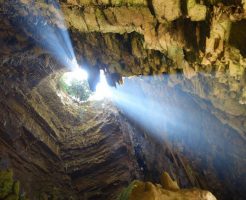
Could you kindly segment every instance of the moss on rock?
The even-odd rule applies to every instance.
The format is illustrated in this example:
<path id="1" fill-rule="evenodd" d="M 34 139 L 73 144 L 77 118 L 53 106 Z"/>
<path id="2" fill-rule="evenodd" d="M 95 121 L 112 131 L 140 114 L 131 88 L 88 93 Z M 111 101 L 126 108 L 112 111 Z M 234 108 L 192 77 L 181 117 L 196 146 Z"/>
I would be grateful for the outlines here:
<path id="1" fill-rule="evenodd" d="M 20 182 L 18 181 L 14 181 L 13 178 L 13 171 L 10 169 L 6 169 L 8 170 L 0 170 L 0 199 L 9 200 L 27 200 L 26 195 L 21 193 L 20 192 Z"/>
<path id="2" fill-rule="evenodd" d="M 13 174 L 12 170 L 4 170 L 0 171 L 0 199 L 1 199 L 5 198 L 8 194 L 12 192 L 13 180 Z"/>

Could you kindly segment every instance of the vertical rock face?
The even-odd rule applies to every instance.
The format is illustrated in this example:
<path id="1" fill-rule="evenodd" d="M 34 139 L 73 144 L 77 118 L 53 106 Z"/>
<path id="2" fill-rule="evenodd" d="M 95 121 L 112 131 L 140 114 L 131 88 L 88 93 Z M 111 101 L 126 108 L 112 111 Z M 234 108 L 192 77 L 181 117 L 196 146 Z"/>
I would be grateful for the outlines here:
<path id="1" fill-rule="evenodd" d="M 98 102 L 86 107 L 87 110 L 82 113 L 81 125 L 73 129 L 71 133 L 67 135 L 62 142 L 61 153 L 62 158 L 64 161 L 66 173 L 70 175 L 74 186 L 82 199 L 116 199 L 123 186 L 129 183 L 129 181 L 135 178 L 140 178 L 139 172 L 131 142 L 129 137 L 129 133 L 122 130 L 118 111 L 110 104 L 106 102 Z"/>
<path id="2" fill-rule="evenodd" d="M 1 117 L 1 168 L 13 168 L 15 178 L 20 180 L 21 187 L 32 200 L 39 196 L 43 198 L 55 196 L 62 199 L 71 197 L 81 199 L 116 199 L 122 189 L 134 179 L 152 180 L 160 183 L 159 175 L 164 169 L 178 180 L 179 184 L 183 187 L 195 186 L 200 187 L 199 183 L 192 181 L 198 179 L 198 176 L 191 173 L 192 167 L 184 157 L 171 147 L 168 141 L 159 142 L 147 132 L 132 121 L 130 121 L 123 115 L 109 102 L 86 103 L 80 106 L 65 99 L 61 99 L 57 94 L 56 81 L 60 74 L 49 76 L 25 95 L 22 90 L 20 84 L 18 89 L 13 93 L 9 91 L 8 96 L 2 96 L 1 107 L 3 111 Z"/>
<path id="3" fill-rule="evenodd" d="M 137 134 L 135 138 L 134 144 L 142 144 L 138 147 L 149 160 L 146 165 L 148 169 L 152 169 L 152 180 L 160 181 L 154 178 L 157 174 L 161 174 L 163 169 L 169 172 L 178 182 L 181 187 L 200 187 L 212 191 L 218 199 L 239 199 L 244 198 L 245 182 L 243 177 L 245 162 L 244 156 L 245 152 L 245 142 L 238 133 L 229 126 L 222 123 L 214 116 L 210 112 L 214 109 L 209 102 L 203 101 L 194 96 L 183 93 L 181 88 L 177 87 L 175 89 L 167 86 L 168 78 L 156 77 L 155 81 L 151 78 L 141 79 L 133 79 L 126 81 L 121 90 L 123 93 L 129 90 L 129 96 L 142 97 L 143 104 L 148 106 L 148 110 L 137 110 L 136 112 L 143 111 L 142 117 L 137 118 L 135 114 L 128 113 L 131 108 L 126 110 L 126 114 L 147 131 L 145 134 L 147 139 L 141 139 L 141 134 Z M 168 152 L 171 148 L 169 159 L 156 152 Z M 145 172 L 146 176 L 149 173 Z"/>
<path id="4" fill-rule="evenodd" d="M 51 147 L 52 140 L 49 140 L 49 135 L 44 135 L 44 130 L 40 126 L 41 121 L 35 118 L 34 113 L 29 111 L 29 116 L 25 118 L 26 122 L 22 119 L 27 113 L 27 108 L 20 105 L 16 102 L 8 105 L 1 103 L 1 126 L 0 149 L 0 157 L 1 169 L 9 168 L 13 170 L 15 179 L 20 180 L 22 191 L 24 190 L 28 195 L 30 199 L 35 199 L 42 196 L 50 196 L 56 192 L 65 197 L 74 196 L 74 192 L 70 182 L 70 177 L 65 172 L 63 168 L 63 163 L 56 151 Z M 28 126 L 26 123 L 27 121 L 31 123 L 32 127 Z M 14 108 L 18 107 L 18 110 L 14 110 Z M 37 136 L 40 134 L 41 137 Z"/>
<path id="5" fill-rule="evenodd" d="M 173 177 L 182 188 L 196 187 L 212 191 L 220 199 L 237 199 L 244 198 L 244 182 L 243 177 L 245 161 L 241 158 L 245 155 L 244 148 L 245 143 L 241 141 L 240 135 L 228 126 L 223 124 L 209 112 L 214 109 L 209 102 L 203 101 L 195 96 L 184 94 L 181 87 L 173 88 L 168 86 L 169 78 L 163 80 L 156 76 L 156 81 L 142 81 L 136 78 L 125 81 L 123 87 L 135 86 L 129 91 L 134 91 L 134 95 L 145 95 L 145 99 L 154 99 L 161 104 L 163 108 L 174 108 L 183 112 L 174 112 L 166 110 L 164 119 L 171 118 L 158 125 L 149 115 L 143 115 L 148 121 L 151 130 L 140 124 L 125 111 L 119 111 L 111 102 L 90 102 L 79 105 L 57 90 L 57 80 L 62 73 L 49 75 L 31 89 L 24 86 L 31 83 L 21 82 L 15 87 L 5 90 L 1 87 L 1 136 L 1 168 L 12 168 L 16 179 L 20 180 L 21 188 L 27 192 L 30 198 L 34 200 L 37 196 L 48 197 L 55 196 L 59 198 L 90 199 L 116 199 L 122 189 L 134 179 L 138 179 L 160 183 L 159 175 L 165 170 Z M 149 109 L 159 112 L 157 108 L 149 107 Z M 186 125 L 184 130 L 180 128 L 182 124 Z M 37 80 L 41 74 L 36 74 Z M 5 84 L 9 79 L 3 79 Z"/>
<path id="6" fill-rule="evenodd" d="M 50 197 L 55 195 L 56 197 L 66 199 L 70 197 L 82 199 L 116 199 L 123 187 L 135 178 L 140 179 L 145 176 L 150 179 L 157 178 L 152 170 L 152 161 L 144 154 L 147 152 L 148 156 L 153 156 L 158 149 L 151 149 L 153 146 L 148 143 L 145 144 L 144 153 L 142 148 L 139 143 L 134 144 L 139 137 L 132 126 L 118 111 L 113 105 L 107 102 L 89 103 L 80 108 L 76 106 L 77 110 L 72 107 L 67 107 L 63 114 L 64 105 L 55 98 L 56 94 L 50 92 L 54 86 L 48 84 L 44 81 L 34 90 L 30 93 L 28 103 L 20 98 L 10 97 L 2 102 L 1 131 L 1 164 L 2 168 L 9 168 L 13 169 L 15 178 L 20 180 L 21 188 L 27 192 L 28 196 L 32 199 Z M 169 161 L 170 149 L 167 156 L 159 154 L 161 161 L 165 165 L 164 160 Z M 60 136 L 52 139 L 52 134 L 58 129 L 60 129 Z M 45 110 L 43 99 L 45 95 L 47 99 L 45 105 L 50 108 Z M 167 168 L 172 169 L 176 165 L 170 164 Z M 158 171 L 162 170 L 162 166 L 156 166 Z M 59 120 L 55 120 L 60 112 Z M 67 115 L 64 119 L 62 115 Z M 47 121 L 42 121 L 42 119 L 47 119 Z M 62 125 L 58 122 L 62 120 Z M 73 124 L 69 123 L 73 120 Z M 51 143 L 55 140 L 54 144 Z"/>
<path id="7" fill-rule="evenodd" d="M 69 198 L 69 196 L 76 196 L 76 195 L 71 185 L 70 177 L 64 172 L 63 163 L 59 154 L 59 142 L 57 139 L 58 136 L 42 115 L 42 113 L 38 113 L 30 102 L 30 94 L 24 95 L 24 91 L 16 87 L 10 87 L 6 90 L 2 90 L 6 83 L 1 86 L 1 94 L 0 133 L 0 163 L 1 169 L 11 168 L 13 171 L 15 179 L 20 180 L 21 186 L 21 190 L 26 192 L 26 193 L 30 199 L 45 198 L 53 196 L 57 193 L 65 198 Z M 6 77 L 5 81 L 10 81 L 9 77 Z M 39 103 L 43 103 L 40 100 Z"/>

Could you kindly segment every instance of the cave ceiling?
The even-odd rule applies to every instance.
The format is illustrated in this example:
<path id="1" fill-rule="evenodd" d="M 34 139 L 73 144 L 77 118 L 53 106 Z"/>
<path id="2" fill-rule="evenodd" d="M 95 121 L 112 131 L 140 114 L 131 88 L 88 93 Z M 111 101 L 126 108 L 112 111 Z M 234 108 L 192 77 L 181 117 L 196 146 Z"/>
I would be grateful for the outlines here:
<path id="1" fill-rule="evenodd" d="M 170 74 L 169 86 L 179 85 L 186 91 L 212 103 L 216 110 L 215 115 L 223 121 L 236 129 L 245 138 L 246 94 L 245 83 L 246 79 L 245 64 L 245 46 L 246 38 L 245 34 L 246 18 L 244 1 L 204 1 L 199 4 L 192 0 L 184 1 L 175 0 L 171 1 L 74 1 L 60 1 L 60 10 L 53 1 L 1 1 L 1 37 L 2 41 L 1 56 L 2 65 L 18 65 L 18 68 L 25 67 L 25 62 L 32 63 L 31 65 L 42 65 L 43 69 L 32 71 L 38 74 L 32 84 L 58 68 L 64 68 L 58 64 L 52 64 L 52 59 L 46 50 L 35 44 L 41 39 L 30 26 L 52 26 L 57 30 L 68 28 L 77 60 L 81 63 L 86 65 L 91 76 L 90 85 L 93 90 L 98 80 L 99 69 L 104 69 L 108 75 L 108 81 L 113 86 L 117 82 L 121 82 L 121 76 L 126 77 L 136 75 L 151 75 Z M 64 16 L 65 24 L 61 18 L 61 11 Z M 42 14 L 42 19 L 37 18 Z M 31 76 L 29 71 L 26 76 Z"/>

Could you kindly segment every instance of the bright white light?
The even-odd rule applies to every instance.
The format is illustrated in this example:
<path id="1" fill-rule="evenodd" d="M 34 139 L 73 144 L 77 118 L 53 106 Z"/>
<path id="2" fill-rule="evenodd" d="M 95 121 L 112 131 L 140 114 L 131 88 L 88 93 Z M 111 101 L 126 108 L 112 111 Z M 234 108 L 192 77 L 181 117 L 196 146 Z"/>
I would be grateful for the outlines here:
<path id="1" fill-rule="evenodd" d="M 64 74 L 64 80 L 66 84 L 70 86 L 73 80 L 79 80 L 77 81 L 87 80 L 88 76 L 87 72 L 84 70 L 78 67 L 76 68 L 72 71 L 70 72 L 66 72 L 68 73 Z"/>
<path id="2" fill-rule="evenodd" d="M 94 95 L 91 96 L 89 100 L 101 100 L 107 97 L 110 97 L 111 95 L 111 89 L 107 82 L 105 75 L 103 71 L 104 70 L 100 70 L 100 80 L 96 87 L 96 91 Z"/>
<path id="3" fill-rule="evenodd" d="M 74 59 L 70 60 L 71 63 L 70 64 L 73 70 L 74 71 L 78 70 L 80 68 L 77 62 L 76 58 L 72 58 Z"/>

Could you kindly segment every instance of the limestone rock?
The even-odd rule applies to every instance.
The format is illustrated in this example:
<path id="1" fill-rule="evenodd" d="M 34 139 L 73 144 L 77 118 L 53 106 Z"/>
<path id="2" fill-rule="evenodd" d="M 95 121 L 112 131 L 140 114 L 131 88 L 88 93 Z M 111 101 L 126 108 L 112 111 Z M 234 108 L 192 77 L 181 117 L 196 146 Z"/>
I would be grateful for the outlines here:
<path id="1" fill-rule="evenodd" d="M 176 181 L 173 181 L 167 172 L 163 172 L 163 174 L 161 176 L 161 184 L 163 188 L 169 190 L 175 190 L 173 191 L 178 190 L 180 189 Z"/>
<path id="2" fill-rule="evenodd" d="M 180 190 L 175 192 L 167 190 L 160 188 L 149 182 L 145 183 L 142 182 L 138 182 L 135 186 L 130 196 L 129 200 L 152 200 L 156 199 L 165 200 L 175 200 L 173 199 L 180 200 L 184 199 L 197 200 L 216 200 L 216 198 L 209 192 L 196 189 L 186 190 Z"/>
<path id="3" fill-rule="evenodd" d="M 160 22 L 162 22 L 166 20 L 168 21 L 172 21 L 180 17 L 181 15 L 181 9 L 180 0 L 168 0 L 164 1 L 160 0 L 153 0 L 152 2 L 157 18 Z"/>
<path id="4" fill-rule="evenodd" d="M 156 199 L 165 200 L 172 200 L 176 199 L 179 200 L 183 199 L 198 200 L 216 200 L 216 199 L 213 195 L 213 194 L 207 191 L 196 189 L 179 189 L 177 183 L 171 185 L 169 185 L 170 181 L 171 181 L 172 181 L 168 174 L 164 172 L 163 177 L 164 179 L 169 180 L 168 182 L 165 181 L 165 186 L 161 187 L 160 185 L 156 185 L 150 182 L 135 181 L 131 183 L 131 184 L 128 189 L 127 189 L 123 192 L 119 198 L 119 200 L 152 200 Z M 168 183 L 169 186 L 167 187 L 166 183 L 167 185 Z M 171 188 L 167 188 L 170 186 L 172 187 Z"/>
<path id="5" fill-rule="evenodd" d="M 192 21 L 200 21 L 205 20 L 206 14 L 207 9 L 205 5 L 198 4 L 197 5 L 196 0 L 188 0 L 187 3 L 188 16 L 190 17 Z"/>

